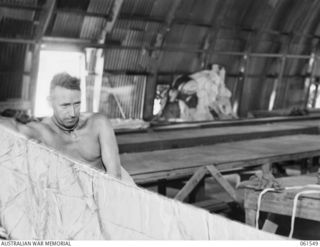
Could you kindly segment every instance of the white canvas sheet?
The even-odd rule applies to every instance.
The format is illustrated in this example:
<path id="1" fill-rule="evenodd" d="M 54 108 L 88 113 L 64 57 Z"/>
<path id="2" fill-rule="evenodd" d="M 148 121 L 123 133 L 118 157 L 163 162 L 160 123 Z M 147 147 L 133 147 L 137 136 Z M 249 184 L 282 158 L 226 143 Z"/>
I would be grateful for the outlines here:
<path id="1" fill-rule="evenodd" d="M 109 239 L 128 240 L 150 239 L 154 240 L 189 239 L 207 240 L 226 239 L 279 239 L 276 235 L 269 234 L 239 223 L 234 222 L 219 216 L 210 214 L 203 210 L 163 197 L 124 181 L 120 181 L 86 166 L 73 161 L 54 151 L 42 145 L 29 140 L 0 126 L 0 216 L 1 224 L 5 229 L 11 239 L 42 239 L 105 240 Z"/>

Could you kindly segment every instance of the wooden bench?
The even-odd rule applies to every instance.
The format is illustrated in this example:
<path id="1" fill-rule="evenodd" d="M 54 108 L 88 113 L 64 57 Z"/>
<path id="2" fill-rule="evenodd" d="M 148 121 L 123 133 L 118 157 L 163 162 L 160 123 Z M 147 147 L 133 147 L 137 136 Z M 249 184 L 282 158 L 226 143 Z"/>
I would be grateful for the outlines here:
<path id="1" fill-rule="evenodd" d="M 263 225 L 263 230 L 274 233 L 279 226 L 274 222 L 275 218 L 274 214 L 292 216 L 293 202 L 294 196 L 299 192 L 304 190 L 301 189 L 292 189 L 281 192 L 268 192 L 262 196 L 260 211 L 269 213 Z M 302 195 L 299 199 L 297 205 L 296 217 L 320 222 L 320 193 L 316 194 L 312 194 Z M 246 216 L 246 223 L 252 226 L 256 226 L 257 204 L 259 195 L 261 192 L 248 187 L 245 190 L 244 204 Z M 289 177 L 282 178 L 277 180 L 285 187 L 298 186 L 302 186 L 312 184 L 316 184 L 318 181 L 317 175 L 309 175 Z M 318 189 L 319 193 L 320 189 Z"/>

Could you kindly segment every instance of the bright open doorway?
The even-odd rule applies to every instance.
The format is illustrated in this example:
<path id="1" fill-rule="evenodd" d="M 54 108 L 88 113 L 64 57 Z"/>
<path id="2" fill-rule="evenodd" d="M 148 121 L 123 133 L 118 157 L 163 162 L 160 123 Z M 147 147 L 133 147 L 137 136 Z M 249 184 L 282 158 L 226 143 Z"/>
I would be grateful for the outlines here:
<path id="1" fill-rule="evenodd" d="M 66 72 L 81 79 L 82 99 L 81 109 L 84 111 L 86 106 L 85 97 L 85 77 L 84 73 L 85 69 L 85 58 L 84 53 L 72 51 L 62 51 L 42 50 L 40 53 L 40 59 L 38 76 L 37 80 L 36 95 L 34 113 L 35 117 L 42 117 L 51 115 L 52 111 L 48 103 L 47 98 L 49 94 L 50 83 L 53 76 L 57 73 Z"/>

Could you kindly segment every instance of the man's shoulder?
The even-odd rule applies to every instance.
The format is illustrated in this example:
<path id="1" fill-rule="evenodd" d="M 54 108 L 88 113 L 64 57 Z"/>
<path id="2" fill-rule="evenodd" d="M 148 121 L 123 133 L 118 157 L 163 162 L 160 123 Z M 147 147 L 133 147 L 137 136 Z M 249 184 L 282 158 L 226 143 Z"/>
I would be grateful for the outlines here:
<path id="1" fill-rule="evenodd" d="M 44 132 L 52 131 L 52 129 L 50 125 L 50 118 L 45 118 L 40 121 L 34 121 L 30 122 L 27 124 L 26 125 L 30 128 L 37 131 L 38 132 L 42 132 L 46 131 Z"/>
<path id="2" fill-rule="evenodd" d="M 32 128 L 46 128 L 47 126 L 47 122 L 43 120 L 39 121 L 32 121 L 26 124 L 28 126 Z"/>
<path id="3" fill-rule="evenodd" d="M 107 116 L 101 113 L 92 113 L 89 115 L 84 115 L 88 122 L 89 122 L 98 127 L 100 126 L 107 127 L 105 126 L 110 126 L 111 128 L 111 124 L 110 121 Z"/>

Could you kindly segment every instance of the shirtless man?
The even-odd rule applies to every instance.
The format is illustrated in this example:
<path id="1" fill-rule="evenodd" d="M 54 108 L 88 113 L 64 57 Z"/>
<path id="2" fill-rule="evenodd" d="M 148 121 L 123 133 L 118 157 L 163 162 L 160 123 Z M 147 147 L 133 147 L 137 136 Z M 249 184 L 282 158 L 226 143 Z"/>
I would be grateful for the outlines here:
<path id="1" fill-rule="evenodd" d="M 81 95 L 79 79 L 73 77 L 66 73 L 62 73 L 54 76 L 51 82 L 50 93 L 48 99 L 53 109 L 53 116 L 44 119 L 40 122 L 31 122 L 25 125 L 12 120 L 1 118 L 0 122 L 16 130 L 30 138 L 35 139 L 71 157 L 75 160 L 85 163 L 96 169 L 103 170 L 112 176 L 132 182 L 134 182 L 121 166 L 116 139 L 111 124 L 105 115 L 97 113 L 88 115 L 89 114 L 80 113 Z"/>

